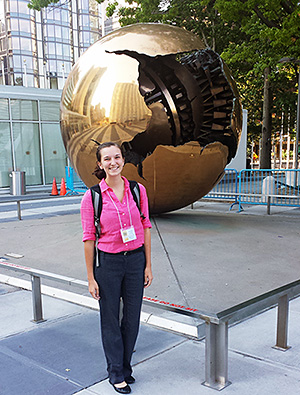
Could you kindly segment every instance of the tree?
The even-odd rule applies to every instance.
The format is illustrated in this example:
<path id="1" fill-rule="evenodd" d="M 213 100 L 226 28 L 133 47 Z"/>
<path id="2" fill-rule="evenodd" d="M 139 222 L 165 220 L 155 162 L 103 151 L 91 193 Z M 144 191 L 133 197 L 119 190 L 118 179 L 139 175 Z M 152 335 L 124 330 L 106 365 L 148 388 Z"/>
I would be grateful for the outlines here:
<path id="1" fill-rule="evenodd" d="M 299 18 L 300 8 L 296 0 L 287 1 L 279 0 L 216 0 L 214 6 L 220 13 L 226 22 L 238 24 L 243 32 L 248 36 L 250 40 L 242 44 L 238 51 L 247 52 L 252 59 L 255 59 L 255 63 L 252 62 L 252 69 L 255 76 L 259 78 L 263 75 L 264 79 L 262 118 L 262 148 L 260 162 L 261 168 L 269 168 L 271 164 L 271 143 L 272 121 L 272 113 L 274 114 L 273 100 L 274 88 L 277 85 L 277 90 L 274 98 L 282 104 L 281 112 L 283 112 L 289 99 L 286 101 L 281 94 L 276 78 L 278 61 L 285 56 L 299 56 L 300 52 L 300 39 Z M 226 59 L 226 52 L 230 54 L 230 48 L 225 49 L 225 61 Z M 230 65 L 230 60 L 227 55 L 227 61 Z M 282 117 L 277 115 L 277 119 Z M 295 84 L 293 88 L 295 92 Z"/>
<path id="2" fill-rule="evenodd" d="M 126 0 L 129 6 L 119 6 L 115 0 L 108 9 L 108 16 L 112 16 L 113 12 L 117 13 L 119 18 L 120 24 L 124 26 L 129 24 L 147 22 L 158 22 L 175 25 L 186 29 L 200 36 L 206 45 L 215 51 L 220 53 L 222 49 L 233 39 L 238 40 L 239 37 L 235 28 L 222 21 L 218 12 L 213 6 L 214 1 L 194 0 L 138 0 L 134 1 L 130 0 Z"/>

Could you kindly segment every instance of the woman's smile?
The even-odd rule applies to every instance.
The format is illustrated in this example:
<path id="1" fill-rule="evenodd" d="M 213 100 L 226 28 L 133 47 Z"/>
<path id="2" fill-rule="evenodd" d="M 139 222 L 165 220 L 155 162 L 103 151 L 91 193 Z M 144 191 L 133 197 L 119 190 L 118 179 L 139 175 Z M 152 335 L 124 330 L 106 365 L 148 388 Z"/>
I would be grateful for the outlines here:
<path id="1" fill-rule="evenodd" d="M 102 169 L 107 173 L 110 175 L 115 175 L 120 174 L 123 169 L 124 163 L 124 159 L 121 153 L 119 148 L 114 146 L 110 146 L 102 149 L 101 161 L 99 164 Z"/>

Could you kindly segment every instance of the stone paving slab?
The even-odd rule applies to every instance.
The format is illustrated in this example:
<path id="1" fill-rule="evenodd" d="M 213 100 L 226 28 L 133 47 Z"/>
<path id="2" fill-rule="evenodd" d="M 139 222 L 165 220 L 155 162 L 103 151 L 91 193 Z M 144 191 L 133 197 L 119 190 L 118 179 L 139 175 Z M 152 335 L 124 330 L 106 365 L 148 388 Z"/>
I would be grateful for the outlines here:
<path id="1" fill-rule="evenodd" d="M 32 313 L 28 309 L 30 303 L 31 291 L 18 291 L 0 295 L 1 316 L 0 327 L 0 369 L 1 373 L 0 388 L 0 394 L 11 395 L 21 394 L 26 395 L 39 394 L 64 395 L 71 394 L 107 378 L 105 358 L 101 344 L 99 312 L 49 297 L 43 297 L 47 321 L 37 324 L 30 321 Z M 138 364 L 182 342 L 184 337 L 142 325 L 135 352 L 133 356 L 133 364 Z"/>

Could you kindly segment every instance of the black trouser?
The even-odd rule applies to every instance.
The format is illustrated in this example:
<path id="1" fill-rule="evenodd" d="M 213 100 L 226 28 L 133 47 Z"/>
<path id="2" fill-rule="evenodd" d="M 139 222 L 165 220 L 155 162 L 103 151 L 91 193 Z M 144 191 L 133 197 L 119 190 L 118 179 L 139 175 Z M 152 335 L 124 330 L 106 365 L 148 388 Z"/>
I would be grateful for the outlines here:
<path id="1" fill-rule="evenodd" d="M 119 254 L 109 254 L 100 251 L 100 266 L 95 268 L 95 277 L 100 289 L 100 309 L 102 340 L 107 362 L 107 369 L 111 383 L 116 384 L 121 382 L 132 373 L 131 363 L 131 359 L 139 329 L 141 307 L 143 295 L 144 282 L 145 254 L 143 250 L 125 255 Z M 119 321 L 120 309 L 120 300 L 121 296 L 123 300 L 123 316 L 121 322 Z"/>

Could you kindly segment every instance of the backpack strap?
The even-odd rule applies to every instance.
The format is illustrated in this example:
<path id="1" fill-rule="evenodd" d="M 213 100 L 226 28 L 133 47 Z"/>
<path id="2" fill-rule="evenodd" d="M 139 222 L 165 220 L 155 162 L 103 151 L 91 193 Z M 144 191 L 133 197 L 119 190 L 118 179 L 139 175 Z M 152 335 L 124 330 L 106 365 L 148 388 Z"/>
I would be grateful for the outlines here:
<path id="1" fill-rule="evenodd" d="M 90 188 L 91 190 L 92 201 L 94 209 L 94 220 L 96 231 L 96 237 L 99 238 L 100 236 L 101 230 L 100 221 L 100 217 L 102 209 L 102 196 L 99 184 L 96 184 Z"/>
<path id="2" fill-rule="evenodd" d="M 97 246 L 101 231 L 100 221 L 100 217 L 102 209 L 102 196 L 99 184 L 96 184 L 90 188 L 91 192 L 92 200 L 94 211 L 94 221 L 96 232 L 96 238 L 94 256 L 94 265 L 99 266 L 98 251 L 98 250 Z"/>
<path id="3" fill-rule="evenodd" d="M 143 213 L 141 212 L 140 203 L 140 190 L 139 185 L 136 181 L 130 180 L 129 179 L 130 189 L 136 204 L 140 213 L 141 218 L 144 219 L 145 219 L 145 217 Z"/>

